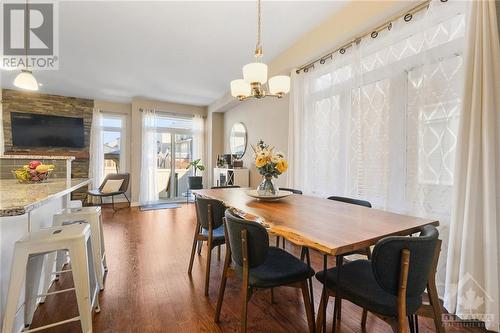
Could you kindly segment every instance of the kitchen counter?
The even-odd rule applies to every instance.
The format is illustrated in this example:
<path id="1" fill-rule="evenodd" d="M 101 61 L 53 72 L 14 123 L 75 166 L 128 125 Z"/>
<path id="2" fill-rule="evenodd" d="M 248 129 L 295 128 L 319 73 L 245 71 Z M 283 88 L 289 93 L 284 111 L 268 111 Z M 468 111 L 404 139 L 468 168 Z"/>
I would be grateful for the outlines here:
<path id="1" fill-rule="evenodd" d="M 75 178 L 68 181 L 64 178 L 53 178 L 44 183 L 25 184 L 21 183 L 14 179 L 0 179 L 0 217 L 22 215 L 32 210 L 41 206 L 45 203 L 52 199 L 64 196 L 81 187 L 89 184 L 92 179 L 80 178 Z"/>

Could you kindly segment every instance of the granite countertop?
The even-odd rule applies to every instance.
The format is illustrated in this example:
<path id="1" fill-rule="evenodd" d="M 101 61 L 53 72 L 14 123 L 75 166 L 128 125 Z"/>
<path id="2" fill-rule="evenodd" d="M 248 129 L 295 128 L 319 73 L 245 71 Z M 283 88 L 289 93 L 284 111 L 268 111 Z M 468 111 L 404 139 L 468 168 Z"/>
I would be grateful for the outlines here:
<path id="1" fill-rule="evenodd" d="M 0 217 L 5 216 L 12 216 L 24 214 L 42 205 L 51 199 L 64 196 L 79 188 L 89 184 L 92 179 L 80 178 L 76 178 L 72 179 L 68 182 L 65 178 L 53 178 L 44 183 L 27 184 L 23 184 L 14 179 L 0 179 Z"/>
<path id="2" fill-rule="evenodd" d="M 0 159 L 15 159 L 42 160 L 73 160 L 76 158 L 73 156 L 46 156 L 26 155 L 18 155 L 12 154 L 14 155 L 0 155 Z"/>

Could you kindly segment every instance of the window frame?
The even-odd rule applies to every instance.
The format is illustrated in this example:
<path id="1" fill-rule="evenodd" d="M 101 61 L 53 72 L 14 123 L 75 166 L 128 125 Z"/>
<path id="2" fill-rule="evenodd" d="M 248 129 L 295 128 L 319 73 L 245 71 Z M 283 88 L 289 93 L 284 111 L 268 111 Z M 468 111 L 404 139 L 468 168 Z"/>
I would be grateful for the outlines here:
<path id="1" fill-rule="evenodd" d="M 127 140 L 127 129 L 128 123 L 127 121 L 128 115 L 120 113 L 109 111 L 101 111 L 102 115 L 101 128 L 101 132 L 103 136 L 105 132 L 109 132 L 120 133 L 120 152 L 119 161 L 118 172 L 121 173 L 127 172 L 127 162 L 126 158 Z M 104 126 L 105 119 L 117 119 L 121 120 L 121 126 Z"/>

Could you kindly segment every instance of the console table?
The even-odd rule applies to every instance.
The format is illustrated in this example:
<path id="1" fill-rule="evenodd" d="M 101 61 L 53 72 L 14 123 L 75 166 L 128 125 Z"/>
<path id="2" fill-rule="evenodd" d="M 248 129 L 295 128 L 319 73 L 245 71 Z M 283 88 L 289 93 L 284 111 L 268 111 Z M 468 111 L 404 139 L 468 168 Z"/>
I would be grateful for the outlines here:
<path id="1" fill-rule="evenodd" d="M 242 187 L 249 187 L 249 180 L 250 176 L 249 169 L 245 168 L 214 168 L 213 173 L 213 186 L 229 186 L 234 185 Z"/>

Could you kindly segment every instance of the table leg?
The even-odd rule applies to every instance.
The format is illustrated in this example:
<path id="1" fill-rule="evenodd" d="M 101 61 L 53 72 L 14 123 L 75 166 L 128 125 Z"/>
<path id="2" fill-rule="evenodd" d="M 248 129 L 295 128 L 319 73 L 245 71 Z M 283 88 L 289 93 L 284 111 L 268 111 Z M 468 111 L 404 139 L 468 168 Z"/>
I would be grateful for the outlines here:
<path id="1" fill-rule="evenodd" d="M 328 299 L 327 284 L 327 272 L 328 256 L 325 254 L 323 258 L 323 292 L 322 294 L 324 298 L 323 299 L 324 305 L 323 309 L 319 309 L 320 312 L 321 310 L 323 315 L 322 332 L 326 333 L 326 311 Z"/>
<path id="2" fill-rule="evenodd" d="M 340 279 L 343 261 L 343 256 L 341 255 L 337 255 L 336 258 L 337 276 L 336 280 L 335 297 L 334 311 L 333 318 L 333 324 L 332 322 L 333 327 L 332 332 L 336 333 L 337 321 L 338 318 L 340 322 L 341 300 L 341 296 Z"/>

